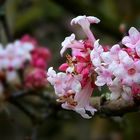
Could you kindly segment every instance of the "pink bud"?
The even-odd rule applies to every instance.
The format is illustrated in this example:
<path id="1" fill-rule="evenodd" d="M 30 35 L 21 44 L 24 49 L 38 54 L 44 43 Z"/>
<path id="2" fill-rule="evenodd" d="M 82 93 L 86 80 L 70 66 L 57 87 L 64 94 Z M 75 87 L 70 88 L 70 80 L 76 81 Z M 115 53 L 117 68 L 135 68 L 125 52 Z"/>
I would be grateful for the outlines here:
<path id="1" fill-rule="evenodd" d="M 33 44 L 35 46 L 37 46 L 37 42 L 34 38 L 27 34 L 23 36 L 20 41 L 22 41 L 24 43 L 25 42 L 29 42 Z"/>
<path id="2" fill-rule="evenodd" d="M 50 51 L 46 48 L 41 47 L 39 48 L 35 48 L 32 52 L 33 59 L 34 57 L 36 58 L 39 57 L 37 58 L 41 58 L 47 61 L 50 59 L 51 55 Z"/>
<path id="3" fill-rule="evenodd" d="M 46 72 L 44 70 L 38 69 L 36 69 L 34 70 L 25 77 L 25 87 L 30 88 L 28 89 L 42 88 L 46 86 L 47 82 L 46 78 L 47 78 Z"/>
<path id="4" fill-rule="evenodd" d="M 62 64 L 59 68 L 60 71 L 64 71 L 65 72 L 68 67 L 69 67 L 67 63 L 63 63 L 65 64 Z"/>
<path id="5" fill-rule="evenodd" d="M 33 67 L 39 68 L 42 69 L 46 69 L 47 65 L 46 61 L 43 60 L 45 59 L 39 58 L 37 59 L 32 60 L 32 63 Z"/>

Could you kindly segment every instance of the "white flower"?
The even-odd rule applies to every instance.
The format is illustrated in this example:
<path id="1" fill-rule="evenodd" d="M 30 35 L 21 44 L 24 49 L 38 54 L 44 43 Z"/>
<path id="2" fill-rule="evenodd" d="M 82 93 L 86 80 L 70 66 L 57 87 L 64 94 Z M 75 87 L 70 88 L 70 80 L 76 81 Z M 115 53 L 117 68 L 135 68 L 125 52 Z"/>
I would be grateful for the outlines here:
<path id="1" fill-rule="evenodd" d="M 135 51 L 140 58 L 140 33 L 136 28 L 132 27 L 129 29 L 129 36 L 125 36 L 122 40 L 122 44 L 123 44 L 128 47 L 132 49 L 132 50 L 134 53 Z"/>
<path id="2" fill-rule="evenodd" d="M 62 48 L 60 52 L 61 56 L 63 56 L 63 53 L 67 50 L 65 49 L 71 48 L 72 50 L 83 49 L 84 47 L 83 43 L 80 41 L 75 40 L 75 34 L 71 34 L 71 36 L 65 38 L 65 40 L 61 43 L 62 47 Z"/>
<path id="3" fill-rule="evenodd" d="M 72 34 L 68 37 L 64 38 L 66 39 L 60 44 L 64 47 L 66 47 L 73 43 L 73 42 L 75 39 L 75 34 L 74 33 Z"/>
<path id="4" fill-rule="evenodd" d="M 80 114 L 83 118 L 90 119 L 94 114 L 97 110 L 90 105 L 90 98 L 92 94 L 93 90 L 93 88 L 91 86 L 90 80 L 81 91 L 76 93 L 75 94 L 73 98 L 73 102 L 74 100 L 76 104 L 74 105 L 73 105 L 68 102 L 63 103 L 62 106 L 62 107 L 66 109 L 73 110 Z M 89 115 L 86 111 L 89 111 L 90 113 Z"/>
<path id="5" fill-rule="evenodd" d="M 75 38 L 75 34 L 71 34 L 70 36 L 65 38 L 65 40 L 61 43 L 62 47 L 61 51 L 60 52 L 61 56 L 63 56 L 63 53 L 67 50 L 65 49 L 69 48 L 70 45 L 74 42 Z"/>
<path id="6" fill-rule="evenodd" d="M 109 85 L 112 83 L 112 72 L 108 69 L 105 68 L 101 66 L 102 67 L 97 67 L 95 70 L 98 74 L 97 78 L 95 82 L 96 85 L 98 86 L 102 86 L 106 84 Z"/>
<path id="7" fill-rule="evenodd" d="M 92 64 L 96 67 L 101 66 L 101 53 L 103 53 L 103 49 L 101 45 L 99 43 L 99 39 L 95 41 L 93 50 L 92 50 L 90 54 L 90 58 L 92 62 Z"/>
<path id="8" fill-rule="evenodd" d="M 67 73 L 60 72 L 56 74 L 56 73 L 53 69 L 52 67 L 48 69 L 47 76 L 48 76 L 47 80 L 54 86 L 55 92 L 58 96 L 66 94 L 69 91 L 67 90 L 72 90 L 75 94 L 75 92 L 79 92 L 81 88 L 81 85 L 78 79 L 78 77 L 75 77 L 70 74 L 65 74 Z"/>
<path id="9" fill-rule="evenodd" d="M 84 31 L 91 42 L 94 43 L 95 39 L 95 38 L 90 29 L 90 23 L 98 23 L 101 21 L 99 19 L 93 16 L 87 16 L 83 15 L 85 16 L 79 16 L 73 19 L 72 18 L 71 25 L 76 24 L 78 24 L 82 27 L 83 31 Z"/>
<path id="10" fill-rule="evenodd" d="M 71 24 L 71 25 L 76 24 L 78 24 L 82 26 L 90 26 L 90 23 L 99 23 L 100 21 L 97 17 L 91 16 L 87 16 L 83 15 L 85 16 L 77 16 L 76 18 L 72 19 Z"/>

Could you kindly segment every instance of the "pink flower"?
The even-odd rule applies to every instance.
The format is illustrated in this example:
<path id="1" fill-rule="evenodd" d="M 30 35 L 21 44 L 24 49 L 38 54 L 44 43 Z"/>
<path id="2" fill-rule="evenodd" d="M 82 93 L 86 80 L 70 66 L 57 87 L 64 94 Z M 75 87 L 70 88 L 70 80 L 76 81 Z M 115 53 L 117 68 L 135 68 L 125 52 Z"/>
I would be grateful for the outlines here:
<path id="1" fill-rule="evenodd" d="M 60 72 L 56 74 L 52 67 L 48 69 L 48 74 L 47 72 L 48 77 L 48 81 L 54 86 L 55 92 L 58 97 L 58 101 L 62 103 L 62 107 L 66 109 L 73 110 L 80 114 L 81 114 L 82 117 L 87 118 L 92 118 L 90 117 L 95 114 L 93 113 L 97 110 L 93 108 L 93 107 L 89 105 L 89 101 L 92 93 L 93 92 L 93 88 L 91 84 L 91 82 L 89 79 L 88 81 L 84 87 L 81 87 L 81 82 L 80 84 L 81 79 L 80 76 L 73 75 Z M 88 110 L 90 113 L 89 115 L 87 112 Z"/>
<path id="2" fill-rule="evenodd" d="M 36 58 L 38 59 L 33 59 L 31 63 L 33 67 L 42 69 L 46 69 L 47 65 L 46 61 L 45 60 L 41 58 Z"/>
<path id="3" fill-rule="evenodd" d="M 132 27 L 129 29 L 129 36 L 125 36 L 122 41 L 122 43 L 126 46 L 130 48 L 134 51 L 136 51 L 137 54 L 140 58 L 140 33 L 136 28 Z"/>
<path id="4" fill-rule="evenodd" d="M 31 55 L 32 53 L 32 58 L 31 63 L 33 66 L 34 67 L 42 69 L 46 69 L 47 67 L 47 63 L 50 59 L 51 55 L 49 50 L 47 48 L 43 48 L 39 47 L 41 48 L 36 48 L 32 51 Z"/>
<path id="5" fill-rule="evenodd" d="M 51 55 L 49 49 L 48 49 L 44 47 L 37 47 L 39 48 L 35 48 L 32 52 L 32 55 L 33 59 L 40 58 L 41 58 L 47 61 L 50 59 Z"/>
<path id="6" fill-rule="evenodd" d="M 95 39 L 95 38 L 92 33 L 90 29 L 90 23 L 98 23 L 101 21 L 99 19 L 93 16 L 87 16 L 83 15 L 85 16 L 79 16 L 73 19 L 72 18 L 71 25 L 75 24 L 79 24 L 82 28 L 86 34 L 89 40 L 93 43 L 94 43 Z"/>
<path id="7" fill-rule="evenodd" d="M 119 53 L 121 49 L 119 45 L 117 44 L 116 44 L 112 46 L 110 50 L 111 58 L 112 59 L 116 61 L 118 61 L 119 58 L 118 53 Z"/>
<path id="8" fill-rule="evenodd" d="M 34 70 L 28 73 L 25 78 L 25 87 L 29 89 L 43 88 L 46 87 L 47 83 L 48 83 L 46 78 L 47 78 L 46 72 L 44 70 L 40 69 L 34 69 Z"/>
<path id="9" fill-rule="evenodd" d="M 74 77 L 73 75 L 60 72 L 56 74 L 56 73 L 51 66 L 48 70 L 47 75 L 48 76 L 47 79 L 54 87 L 55 91 L 55 93 L 59 96 L 67 94 L 68 91 L 71 90 L 75 93 L 75 92 L 79 92 L 81 88 L 81 85 L 79 81 L 79 77 L 78 76 Z"/>
<path id="10" fill-rule="evenodd" d="M 134 47 L 135 49 L 135 46 L 140 39 L 140 34 L 138 30 L 136 28 L 132 27 L 129 29 L 129 36 L 125 36 L 122 41 L 122 43 L 128 47 L 133 49 Z"/>
<path id="11" fill-rule="evenodd" d="M 123 98 L 125 100 L 132 100 L 132 91 L 130 87 L 128 86 L 126 86 L 122 84 L 120 79 L 116 78 L 115 78 L 112 83 L 113 84 L 109 85 L 109 90 L 111 91 L 110 100 L 115 100 L 119 98 Z"/>
<path id="12" fill-rule="evenodd" d="M 96 40 L 94 44 L 94 47 L 90 54 L 90 58 L 92 62 L 93 66 L 97 67 L 100 66 L 101 66 L 101 54 L 103 53 L 103 49 L 101 45 L 99 44 L 99 40 Z"/>
<path id="13" fill-rule="evenodd" d="M 122 80 L 122 84 L 126 84 L 131 86 L 134 82 L 135 83 L 139 84 L 140 82 L 140 59 L 139 61 L 135 61 L 131 58 L 128 55 L 125 51 L 120 51 L 119 56 L 120 62 L 117 66 L 117 68 L 114 72 L 114 75 Z"/>
<path id="14" fill-rule="evenodd" d="M 37 42 L 34 38 L 27 34 L 25 35 L 19 40 L 24 43 L 27 42 L 29 42 L 35 46 L 37 46 L 38 43 Z"/>
<path id="15" fill-rule="evenodd" d="M 79 16 L 71 20 L 71 25 L 75 24 L 79 24 L 81 26 L 88 38 L 89 39 L 83 40 L 75 40 L 75 33 L 65 39 L 62 43 L 62 48 L 60 53 L 62 57 L 64 53 L 70 47 L 72 54 L 70 55 L 66 54 L 67 61 L 60 66 L 59 69 L 61 72 L 56 73 L 52 67 L 48 69 L 47 76 L 47 80 L 54 86 L 55 92 L 58 97 L 57 101 L 61 102 L 63 108 L 75 111 L 85 118 L 89 118 L 93 115 L 96 110 L 91 106 L 89 101 L 95 86 L 100 87 L 105 85 L 108 87 L 110 94 L 110 100 L 117 100 L 118 98 L 122 98 L 126 100 L 132 100 L 132 96 L 139 95 L 140 81 L 140 33 L 132 26 L 129 31 L 129 35 L 124 37 L 122 43 L 127 47 L 121 48 L 119 44 L 116 44 L 111 47 L 99 45 L 99 40 L 100 39 L 96 40 L 90 29 L 90 23 L 99 23 L 100 21 L 98 18 L 89 16 Z M 39 60 L 37 55 L 34 56 L 35 61 Z M 41 60 L 43 58 L 40 56 Z"/>
<path id="16" fill-rule="evenodd" d="M 76 111 L 78 113 L 84 118 L 88 119 L 92 117 L 97 110 L 91 106 L 89 102 L 90 100 L 91 94 L 92 96 L 93 88 L 91 86 L 90 80 L 81 91 L 77 93 L 73 93 L 73 95 L 71 96 L 67 96 L 62 100 L 64 101 L 62 105 L 63 108 Z M 91 113 L 88 113 L 89 112 Z"/>
<path id="17" fill-rule="evenodd" d="M 96 85 L 98 86 L 102 86 L 106 84 L 109 85 L 112 83 L 112 76 L 113 78 L 112 74 L 113 75 L 111 71 L 108 70 L 110 69 L 107 69 L 101 66 L 102 67 L 97 67 L 95 70 L 98 74 L 97 78 L 95 82 Z"/>
<path id="18" fill-rule="evenodd" d="M 30 60 L 31 56 L 30 52 L 33 48 L 33 46 L 29 43 L 21 43 L 20 41 L 16 41 L 13 43 L 11 43 L 7 45 L 5 49 L 2 49 L 1 47 L 0 52 L 0 58 L 1 56 L 0 60 L 1 66 L 3 69 L 18 69 L 22 68 L 25 62 Z"/>
<path id="19" fill-rule="evenodd" d="M 71 48 L 73 51 L 73 49 L 76 50 L 74 49 L 78 50 L 84 48 L 84 46 L 82 42 L 75 40 L 75 34 L 71 34 L 71 36 L 65 38 L 65 40 L 61 43 L 62 47 L 61 51 L 60 52 L 61 56 L 63 56 L 63 54 L 66 50 L 67 48 Z"/>

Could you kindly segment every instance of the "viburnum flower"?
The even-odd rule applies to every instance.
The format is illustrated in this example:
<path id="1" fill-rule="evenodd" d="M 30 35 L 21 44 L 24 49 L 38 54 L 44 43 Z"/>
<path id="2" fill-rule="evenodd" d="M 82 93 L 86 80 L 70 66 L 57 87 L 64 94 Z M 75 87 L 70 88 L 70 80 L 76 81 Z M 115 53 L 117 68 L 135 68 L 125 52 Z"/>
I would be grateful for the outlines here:
<path id="1" fill-rule="evenodd" d="M 105 68 L 106 67 L 100 66 L 102 67 L 97 67 L 95 70 L 98 74 L 97 78 L 95 82 L 96 85 L 98 86 L 102 86 L 106 84 L 109 85 L 112 83 L 112 75 L 113 75 L 111 71 L 110 70 Z"/>
<path id="2" fill-rule="evenodd" d="M 72 95 L 73 97 L 74 104 L 71 104 L 68 102 L 67 101 L 68 100 L 66 96 L 66 102 L 63 103 L 62 106 L 63 108 L 73 110 L 80 114 L 83 118 L 87 118 L 88 119 L 92 117 L 97 110 L 91 106 L 89 101 L 93 91 L 93 87 L 91 85 L 90 81 L 89 81 L 80 92 L 76 93 L 71 92 L 74 94 Z M 65 96 L 64 99 L 63 99 L 63 98 L 59 100 L 62 102 L 63 102 L 63 100 L 65 100 Z M 91 113 L 88 113 L 89 112 Z"/>
<path id="3" fill-rule="evenodd" d="M 140 63 L 140 59 L 139 61 L 135 61 L 131 58 L 129 56 L 125 51 L 120 51 L 119 54 L 120 62 L 117 66 L 118 68 L 114 71 L 114 75 L 117 77 L 119 77 L 122 81 L 122 83 L 126 84 L 131 86 L 133 82 L 134 83 L 140 83 L 140 67 L 139 69 Z"/>
<path id="4" fill-rule="evenodd" d="M 24 43 L 26 42 L 30 42 L 33 46 L 38 46 L 38 43 L 36 39 L 32 37 L 27 34 L 25 35 L 19 40 Z"/>
<path id="5" fill-rule="evenodd" d="M 55 93 L 59 96 L 67 94 L 68 91 L 70 90 L 74 92 L 75 93 L 80 91 L 81 87 L 81 85 L 79 81 L 80 77 L 77 76 L 75 77 L 70 74 L 68 74 L 60 72 L 56 74 L 56 73 L 51 66 L 48 70 L 47 75 L 48 76 L 47 80 L 53 85 L 54 85 L 55 91 Z"/>
<path id="6" fill-rule="evenodd" d="M 96 110 L 90 105 L 89 101 L 92 94 L 93 90 L 95 87 L 95 85 L 93 81 L 94 77 L 93 73 L 94 69 L 90 58 L 90 53 L 94 46 L 93 46 L 95 39 L 93 35 L 90 30 L 90 23 L 98 23 L 99 19 L 92 17 L 81 16 L 76 18 L 71 21 L 71 24 L 80 24 L 84 30 L 87 35 L 88 39 L 84 40 L 76 40 L 75 37 L 75 33 L 70 36 L 65 38 L 65 39 L 62 43 L 62 48 L 60 52 L 60 53 L 62 57 L 64 53 L 69 47 L 72 51 L 72 55 L 66 55 L 67 61 L 59 67 L 59 70 L 64 71 L 62 72 L 57 73 L 52 69 L 54 68 L 49 68 L 47 74 L 48 78 L 47 78 L 50 83 L 54 86 L 55 92 L 59 98 L 58 97 L 58 101 L 62 103 L 62 107 L 66 109 L 73 110 L 77 112 L 82 116 L 85 118 L 89 118 L 93 115 Z"/>
<path id="7" fill-rule="evenodd" d="M 59 98 L 58 99 L 57 101 L 62 103 L 62 107 L 66 109 L 73 110 L 80 114 L 85 118 L 91 118 L 91 115 L 94 115 L 95 110 L 96 111 L 93 107 L 89 105 L 89 100 L 93 90 L 93 87 L 92 87 L 90 82 L 83 87 L 85 88 L 82 88 L 80 81 L 80 76 L 79 78 L 76 74 L 76 77 L 70 74 L 63 73 L 61 72 L 56 74 L 52 67 L 48 69 L 47 77 L 48 76 L 47 80 L 54 86 L 55 92 Z M 90 115 L 86 112 L 88 111 L 91 113 Z"/>
<path id="8" fill-rule="evenodd" d="M 132 27 L 129 29 L 129 36 L 125 36 L 122 40 L 122 43 L 126 46 L 132 49 L 135 49 L 136 47 L 136 51 L 139 47 L 140 43 L 140 33 L 136 28 Z M 139 52 L 138 53 L 139 55 Z"/>
<path id="9" fill-rule="evenodd" d="M 87 36 L 87 38 L 82 40 L 76 40 L 75 34 L 71 34 L 71 36 L 65 38 L 65 40 L 61 43 L 62 47 L 60 53 L 62 57 L 64 53 L 69 47 L 71 50 L 71 55 L 67 54 L 66 57 L 66 62 L 59 66 L 59 70 L 63 72 L 56 73 L 53 68 L 49 68 L 47 74 L 48 78 L 47 78 L 50 83 L 54 86 L 55 92 L 58 97 L 58 101 L 62 103 L 62 107 L 69 110 L 73 110 L 80 114 L 83 118 L 89 118 L 93 115 L 96 110 L 93 106 L 90 105 L 90 99 L 95 88 L 98 87 L 99 89 L 103 89 L 100 87 L 107 86 L 109 91 L 106 91 L 110 93 L 109 99 L 108 97 L 107 100 L 116 100 L 122 98 L 128 101 L 134 98 L 139 98 L 140 92 L 140 35 L 139 31 L 135 28 L 131 27 L 129 31 L 129 35 L 124 37 L 122 40 L 122 45 L 116 44 L 111 46 L 109 45 L 100 45 L 99 40 L 95 38 L 90 29 L 90 23 L 99 23 L 100 21 L 98 18 L 89 16 L 79 16 L 71 20 L 71 25 L 75 24 L 79 24 L 82 28 Z"/>
<path id="10" fill-rule="evenodd" d="M 39 45 L 35 39 L 27 35 L 22 37 L 22 39 L 16 40 L 12 43 L 8 43 L 5 47 L 1 44 L 0 45 L 0 94 L 4 94 L 5 92 L 9 94 L 14 92 L 18 92 L 25 89 L 26 87 L 26 90 L 34 90 L 34 92 L 37 92 L 36 89 L 45 89 L 48 83 L 47 80 L 46 70 L 48 61 L 50 60 L 50 51 L 46 48 Z"/>
<path id="11" fill-rule="evenodd" d="M 75 34 L 71 34 L 71 36 L 65 38 L 65 40 L 61 43 L 62 47 L 61 51 L 60 52 L 61 56 L 63 56 L 63 54 L 66 50 L 68 48 L 72 48 L 70 49 L 75 50 L 76 48 L 76 50 L 84 48 L 83 47 L 83 45 L 81 41 L 79 41 L 75 40 Z"/>
<path id="12" fill-rule="evenodd" d="M 35 69 L 27 74 L 25 77 L 25 87 L 29 89 L 40 89 L 46 87 L 47 83 L 48 83 L 46 78 L 47 78 L 46 72 L 42 69 L 36 69 L 38 68 Z"/>
<path id="13" fill-rule="evenodd" d="M 110 100 L 115 100 L 119 98 L 123 98 L 125 100 L 129 100 L 127 101 L 132 100 L 132 91 L 130 87 L 122 84 L 120 79 L 116 78 L 115 78 L 109 86 L 109 89 L 111 93 L 110 96 Z"/>
<path id="14" fill-rule="evenodd" d="M 47 63 L 49 62 L 51 55 L 50 51 L 46 48 L 40 47 L 38 47 L 34 49 L 31 53 L 32 61 L 31 59 L 31 64 L 33 67 L 40 68 L 45 70 L 47 67 Z"/>
<path id="15" fill-rule="evenodd" d="M 25 42 L 24 43 L 19 40 L 17 41 L 16 41 L 13 43 L 8 44 L 6 47 L 7 48 L 1 47 L 0 52 L 0 57 L 1 55 L 0 59 L 1 67 L 3 69 L 18 69 L 22 68 L 24 64 L 26 61 L 30 61 L 31 57 L 30 51 L 31 52 L 34 48 L 34 47 L 31 43 Z"/>
<path id="16" fill-rule="evenodd" d="M 99 44 L 99 40 L 96 40 L 94 44 L 94 49 L 91 51 L 90 56 L 92 63 L 95 67 L 97 67 L 101 65 L 101 54 L 103 53 L 103 49 L 101 45 Z"/>
<path id="17" fill-rule="evenodd" d="M 95 40 L 96 40 L 90 29 L 90 24 L 93 23 L 99 23 L 100 21 L 97 17 L 91 16 L 87 16 L 83 15 L 85 16 L 79 16 L 73 19 L 72 18 L 71 25 L 75 24 L 79 24 L 82 28 L 86 34 L 89 40 L 90 40 L 93 44 Z"/>

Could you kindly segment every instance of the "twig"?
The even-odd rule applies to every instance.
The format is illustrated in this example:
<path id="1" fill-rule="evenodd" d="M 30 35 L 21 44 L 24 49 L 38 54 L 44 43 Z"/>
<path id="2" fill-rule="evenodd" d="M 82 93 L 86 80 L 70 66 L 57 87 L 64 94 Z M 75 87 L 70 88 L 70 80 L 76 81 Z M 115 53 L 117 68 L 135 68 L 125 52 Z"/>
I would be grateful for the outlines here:
<path id="1" fill-rule="evenodd" d="M 93 97 L 91 101 L 91 104 L 99 111 L 96 113 L 106 116 L 121 116 L 129 112 L 131 112 L 140 111 L 140 105 L 137 104 L 133 101 L 135 100 L 130 100 L 128 101 L 121 98 L 117 100 L 105 100 L 101 97 Z"/>

